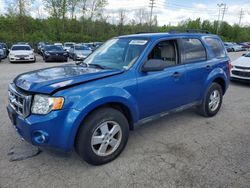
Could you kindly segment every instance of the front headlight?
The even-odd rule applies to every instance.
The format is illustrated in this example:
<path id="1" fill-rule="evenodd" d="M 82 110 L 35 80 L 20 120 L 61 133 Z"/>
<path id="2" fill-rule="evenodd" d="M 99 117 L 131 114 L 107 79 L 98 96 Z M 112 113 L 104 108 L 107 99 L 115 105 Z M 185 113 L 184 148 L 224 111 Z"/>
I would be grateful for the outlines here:
<path id="1" fill-rule="evenodd" d="M 37 114 L 44 115 L 49 113 L 53 110 L 58 110 L 62 109 L 64 102 L 64 98 L 62 97 L 52 97 L 44 95 L 35 95 L 33 101 L 31 111 L 33 114 Z"/>

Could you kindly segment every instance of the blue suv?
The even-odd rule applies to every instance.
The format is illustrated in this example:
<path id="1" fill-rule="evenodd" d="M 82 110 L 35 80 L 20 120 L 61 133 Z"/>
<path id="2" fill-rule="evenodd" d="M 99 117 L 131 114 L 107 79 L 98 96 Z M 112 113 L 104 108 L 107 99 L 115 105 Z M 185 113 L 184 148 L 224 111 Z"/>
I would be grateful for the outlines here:
<path id="1" fill-rule="evenodd" d="M 168 114 L 192 107 L 197 107 L 198 112 L 204 116 L 209 117 L 216 115 L 221 106 L 223 97 L 229 85 L 231 64 L 221 39 L 216 35 L 200 33 L 147 33 L 116 37 L 108 41 L 82 62 L 38 70 L 22 74 L 16 77 L 9 86 L 9 103 L 7 110 L 12 123 L 21 137 L 32 144 L 41 147 L 47 147 L 66 151 L 75 150 L 87 162 L 94 165 L 100 165 L 112 161 L 122 152 L 126 145 L 130 130 L 141 124 Z"/>

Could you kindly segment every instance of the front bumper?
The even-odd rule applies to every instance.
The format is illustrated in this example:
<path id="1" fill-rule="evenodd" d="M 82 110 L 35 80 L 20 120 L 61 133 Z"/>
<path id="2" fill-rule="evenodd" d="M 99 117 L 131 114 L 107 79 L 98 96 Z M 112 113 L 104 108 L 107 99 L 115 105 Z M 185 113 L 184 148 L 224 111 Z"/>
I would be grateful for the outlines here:
<path id="1" fill-rule="evenodd" d="M 20 57 L 10 56 L 9 59 L 9 61 L 14 62 L 34 62 L 36 60 L 35 56 Z"/>
<path id="2" fill-rule="evenodd" d="M 7 107 L 8 114 L 14 127 L 21 137 L 28 142 L 36 146 L 52 148 L 57 150 L 66 151 L 71 151 L 74 147 L 74 139 L 76 130 L 78 127 L 77 117 L 78 117 L 80 112 L 76 110 L 72 109 L 65 110 L 53 111 L 47 115 L 31 115 L 26 118 L 22 118 L 15 112 L 11 106 Z"/>
<path id="3" fill-rule="evenodd" d="M 50 56 L 45 56 L 46 61 L 66 61 L 68 57 L 66 56 L 60 56 L 52 55 Z"/>
<path id="4" fill-rule="evenodd" d="M 242 69 L 236 68 L 234 67 L 231 71 L 231 80 L 239 80 L 244 81 L 242 80 L 250 82 L 250 67 L 249 69 L 247 68 Z"/>

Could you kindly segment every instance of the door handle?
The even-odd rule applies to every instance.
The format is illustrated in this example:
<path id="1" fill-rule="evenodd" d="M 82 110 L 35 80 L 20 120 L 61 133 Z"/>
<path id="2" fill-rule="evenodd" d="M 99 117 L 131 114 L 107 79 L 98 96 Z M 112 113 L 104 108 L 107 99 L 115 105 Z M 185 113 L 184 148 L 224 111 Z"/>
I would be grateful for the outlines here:
<path id="1" fill-rule="evenodd" d="M 207 65 L 206 68 L 208 70 L 212 69 L 212 66 L 211 65 Z"/>
<path id="2" fill-rule="evenodd" d="M 177 72 L 174 72 L 172 75 L 173 78 L 177 78 L 181 77 L 181 73 Z"/>

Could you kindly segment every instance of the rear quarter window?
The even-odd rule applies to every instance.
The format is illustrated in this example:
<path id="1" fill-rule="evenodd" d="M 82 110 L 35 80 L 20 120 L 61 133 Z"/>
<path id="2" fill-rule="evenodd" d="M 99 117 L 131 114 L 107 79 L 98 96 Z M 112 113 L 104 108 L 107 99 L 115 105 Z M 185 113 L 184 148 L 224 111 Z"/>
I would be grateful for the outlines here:
<path id="1" fill-rule="evenodd" d="M 207 44 L 211 49 L 213 53 L 215 58 L 222 58 L 226 57 L 226 52 L 222 43 L 219 39 L 213 38 L 205 38 L 205 40 Z"/>

